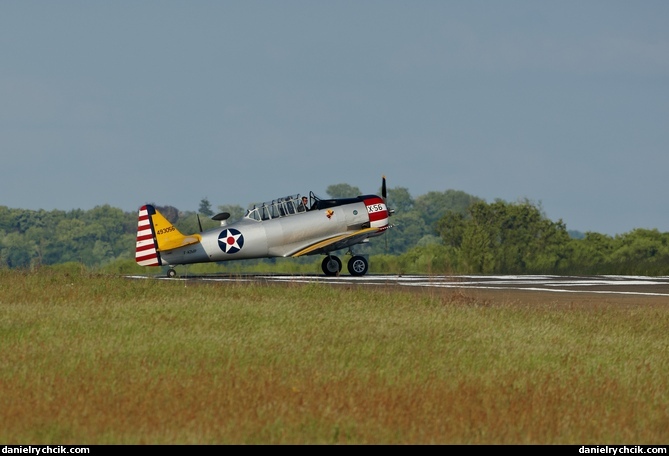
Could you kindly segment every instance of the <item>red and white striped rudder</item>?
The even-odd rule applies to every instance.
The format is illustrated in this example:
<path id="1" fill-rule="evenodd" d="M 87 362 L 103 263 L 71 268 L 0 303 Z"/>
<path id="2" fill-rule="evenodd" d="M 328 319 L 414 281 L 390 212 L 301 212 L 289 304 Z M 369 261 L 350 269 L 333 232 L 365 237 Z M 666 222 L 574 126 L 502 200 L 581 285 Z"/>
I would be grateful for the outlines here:
<path id="1" fill-rule="evenodd" d="M 136 245 L 136 252 L 135 256 L 137 264 L 141 266 L 161 266 L 160 256 L 157 250 L 157 245 L 153 228 L 151 217 L 155 212 L 155 208 L 150 205 L 145 205 L 140 208 L 138 215 L 138 223 Z"/>

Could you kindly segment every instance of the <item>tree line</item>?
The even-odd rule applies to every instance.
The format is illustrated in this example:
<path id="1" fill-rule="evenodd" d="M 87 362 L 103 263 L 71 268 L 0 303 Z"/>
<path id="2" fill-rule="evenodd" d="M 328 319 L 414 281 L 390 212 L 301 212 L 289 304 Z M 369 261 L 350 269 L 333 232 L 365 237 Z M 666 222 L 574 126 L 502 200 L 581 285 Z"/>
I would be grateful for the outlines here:
<path id="1" fill-rule="evenodd" d="M 669 234 L 655 229 L 636 229 L 624 234 L 613 236 L 592 232 L 569 232 L 562 220 L 552 221 L 546 217 L 540 205 L 527 199 L 514 202 L 499 200 L 490 203 L 461 191 L 432 192 L 413 198 L 405 187 L 388 188 L 387 205 L 395 211 L 390 220 L 393 226 L 385 235 L 359 247 L 358 252 L 372 257 L 371 273 L 396 273 L 561 274 L 612 274 L 669 275 Z M 138 213 L 103 205 L 90 210 L 54 211 L 14 209 L 0 205 L 0 268 L 26 268 L 67 263 L 77 263 L 90 268 L 109 268 L 119 270 L 144 270 L 133 264 Z M 156 207 L 183 232 L 192 233 L 219 225 L 209 217 L 214 213 L 208 198 L 202 198 L 197 211 L 181 211 L 171 206 Z M 335 184 L 325 189 L 330 198 L 355 196 L 361 194 L 359 188 L 344 184 Z M 218 212 L 230 212 L 232 220 L 243 217 L 245 210 L 239 205 L 218 205 Z M 316 261 L 307 257 L 295 260 L 303 262 Z"/>

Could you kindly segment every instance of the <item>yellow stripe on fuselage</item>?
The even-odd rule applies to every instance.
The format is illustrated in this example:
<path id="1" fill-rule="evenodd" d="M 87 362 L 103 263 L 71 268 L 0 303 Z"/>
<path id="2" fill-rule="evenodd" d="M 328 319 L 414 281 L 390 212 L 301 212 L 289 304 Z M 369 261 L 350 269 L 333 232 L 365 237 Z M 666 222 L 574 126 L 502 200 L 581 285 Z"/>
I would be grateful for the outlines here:
<path id="1" fill-rule="evenodd" d="M 340 235 L 321 241 L 305 248 L 293 254 L 292 257 L 298 257 L 335 243 L 345 239 L 363 234 L 374 232 L 378 231 L 378 228 L 370 227 L 353 232 Z"/>

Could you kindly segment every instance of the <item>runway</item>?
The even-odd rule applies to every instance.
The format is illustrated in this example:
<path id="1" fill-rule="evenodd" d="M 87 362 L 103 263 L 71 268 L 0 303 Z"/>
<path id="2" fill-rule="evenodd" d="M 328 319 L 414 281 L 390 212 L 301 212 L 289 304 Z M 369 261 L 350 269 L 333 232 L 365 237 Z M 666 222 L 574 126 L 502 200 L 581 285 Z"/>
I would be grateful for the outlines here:
<path id="1" fill-rule="evenodd" d="M 397 286 L 408 287 L 471 289 L 540 291 L 558 293 L 614 294 L 625 295 L 669 297 L 669 276 L 658 277 L 609 275 L 589 276 L 520 275 L 380 275 L 370 274 L 360 277 L 345 275 L 334 277 L 316 274 L 312 275 L 296 274 L 292 275 L 272 274 L 209 274 L 211 275 L 185 276 L 169 279 L 163 276 L 127 276 L 128 278 L 214 282 L 237 282 L 294 283 L 319 283 L 337 285 Z"/>

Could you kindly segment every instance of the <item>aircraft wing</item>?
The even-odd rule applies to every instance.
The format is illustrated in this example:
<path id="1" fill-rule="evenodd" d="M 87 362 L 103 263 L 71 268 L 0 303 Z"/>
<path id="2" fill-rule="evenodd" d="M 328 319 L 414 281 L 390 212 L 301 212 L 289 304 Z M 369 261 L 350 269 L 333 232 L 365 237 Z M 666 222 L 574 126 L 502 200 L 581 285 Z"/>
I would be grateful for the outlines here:
<path id="1" fill-rule="evenodd" d="M 334 236 L 329 238 L 304 247 L 289 256 L 296 257 L 305 255 L 337 250 L 360 243 L 365 239 L 379 233 L 379 229 L 375 227 L 371 227 Z"/>

